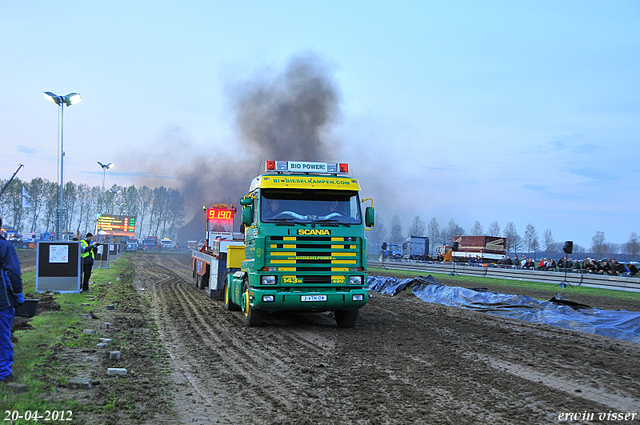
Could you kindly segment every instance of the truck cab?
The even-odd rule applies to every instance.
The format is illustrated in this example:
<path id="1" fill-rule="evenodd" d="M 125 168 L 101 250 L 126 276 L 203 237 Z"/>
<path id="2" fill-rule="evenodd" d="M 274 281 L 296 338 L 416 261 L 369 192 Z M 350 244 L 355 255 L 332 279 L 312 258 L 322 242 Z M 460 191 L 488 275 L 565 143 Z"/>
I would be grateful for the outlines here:
<path id="1" fill-rule="evenodd" d="M 333 311 L 339 327 L 355 326 L 359 311 L 368 301 L 365 227 L 370 228 L 375 224 L 373 207 L 367 207 L 363 213 L 359 194 L 360 188 L 358 181 L 348 175 L 348 164 L 287 161 L 266 161 L 266 172 L 252 180 L 248 194 L 241 200 L 245 242 L 244 259 L 239 270 L 228 276 L 225 292 L 225 308 L 241 307 L 247 326 L 258 326 L 266 313 L 282 311 L 311 312 Z"/>

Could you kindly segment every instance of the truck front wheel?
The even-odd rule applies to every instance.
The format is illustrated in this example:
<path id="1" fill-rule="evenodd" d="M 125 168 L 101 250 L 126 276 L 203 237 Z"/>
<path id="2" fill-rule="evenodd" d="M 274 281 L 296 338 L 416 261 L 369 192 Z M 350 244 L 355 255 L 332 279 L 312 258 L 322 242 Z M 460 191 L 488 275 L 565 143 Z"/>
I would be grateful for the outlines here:
<path id="1" fill-rule="evenodd" d="M 229 285 L 227 281 L 224 286 L 224 309 L 230 311 L 236 311 L 240 310 L 240 308 L 230 300 L 229 291 Z"/>
<path id="2" fill-rule="evenodd" d="M 334 312 L 337 325 L 342 328 L 354 327 L 357 321 L 359 313 L 359 309 L 355 309 L 347 311 L 341 310 L 337 310 Z"/>
<path id="3" fill-rule="evenodd" d="M 254 327 L 259 326 L 262 322 L 262 313 L 255 309 L 250 306 L 248 282 L 245 281 L 243 285 L 242 307 L 244 322 L 247 327 Z"/>

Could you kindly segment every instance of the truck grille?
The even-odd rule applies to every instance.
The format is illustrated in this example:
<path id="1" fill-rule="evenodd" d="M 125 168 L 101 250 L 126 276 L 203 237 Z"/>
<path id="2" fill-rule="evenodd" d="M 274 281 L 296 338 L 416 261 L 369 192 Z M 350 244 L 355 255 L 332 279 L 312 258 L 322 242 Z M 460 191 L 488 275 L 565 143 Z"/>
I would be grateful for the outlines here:
<path id="1" fill-rule="evenodd" d="M 351 268 L 361 267 L 362 262 L 361 253 L 362 239 L 357 237 L 301 236 L 269 236 L 266 241 L 266 266 L 285 273 L 283 276 L 295 276 L 298 283 L 309 284 L 320 284 L 345 283 L 344 277 Z"/>

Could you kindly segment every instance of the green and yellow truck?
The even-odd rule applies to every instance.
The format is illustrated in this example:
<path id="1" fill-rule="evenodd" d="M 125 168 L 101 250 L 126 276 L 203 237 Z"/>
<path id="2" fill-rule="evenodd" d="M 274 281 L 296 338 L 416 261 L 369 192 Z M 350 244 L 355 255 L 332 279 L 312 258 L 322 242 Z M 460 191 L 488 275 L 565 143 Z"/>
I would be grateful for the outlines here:
<path id="1" fill-rule="evenodd" d="M 251 181 L 249 193 L 240 200 L 242 207 L 242 224 L 244 228 L 244 258 L 240 259 L 233 252 L 230 263 L 229 272 L 223 286 L 223 297 L 226 310 L 241 309 L 246 326 L 259 326 L 267 314 L 274 312 L 316 312 L 333 311 L 339 327 L 351 327 L 356 324 L 359 311 L 368 301 L 366 269 L 367 265 L 365 229 L 374 226 L 374 211 L 371 199 L 362 201 L 359 194 L 360 186 L 357 180 L 348 175 L 348 164 L 294 161 L 266 161 L 266 172 Z M 372 205 L 362 209 L 361 203 L 370 200 Z"/>

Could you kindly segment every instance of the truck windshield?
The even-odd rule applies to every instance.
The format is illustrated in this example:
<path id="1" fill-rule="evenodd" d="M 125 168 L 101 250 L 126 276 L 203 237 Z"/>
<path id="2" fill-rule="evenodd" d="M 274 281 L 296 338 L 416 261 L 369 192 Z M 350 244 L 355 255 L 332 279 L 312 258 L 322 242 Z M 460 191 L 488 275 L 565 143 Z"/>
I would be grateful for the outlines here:
<path id="1" fill-rule="evenodd" d="M 353 191 L 319 190 L 265 190 L 261 191 L 261 221 L 269 223 L 317 223 L 323 225 L 348 225 L 361 223 L 360 203 L 358 193 Z"/>

